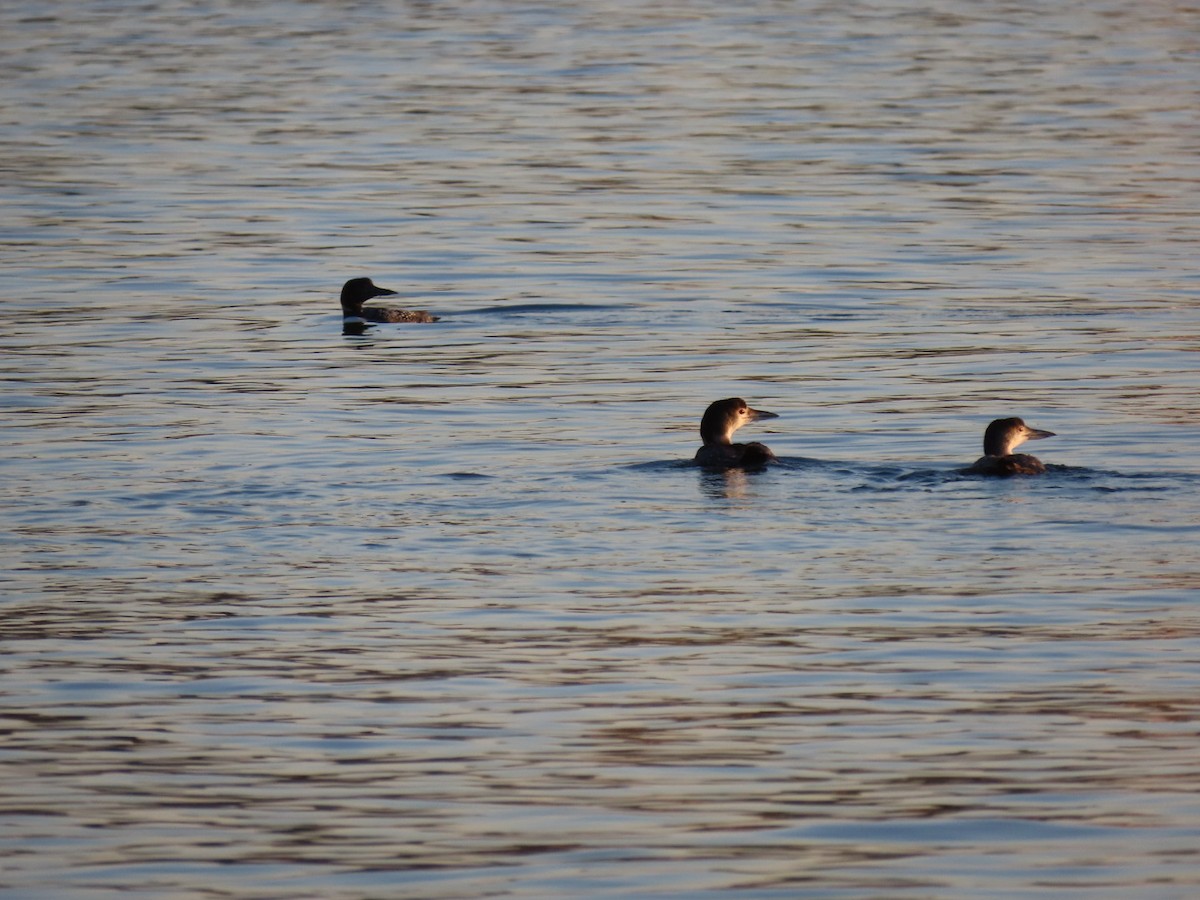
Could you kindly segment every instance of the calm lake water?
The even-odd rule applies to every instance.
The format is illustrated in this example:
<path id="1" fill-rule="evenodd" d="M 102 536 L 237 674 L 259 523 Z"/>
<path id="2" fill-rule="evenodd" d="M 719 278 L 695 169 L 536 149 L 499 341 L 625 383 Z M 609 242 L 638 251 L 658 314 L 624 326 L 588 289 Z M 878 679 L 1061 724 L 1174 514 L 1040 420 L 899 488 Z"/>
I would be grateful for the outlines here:
<path id="1" fill-rule="evenodd" d="M 1196 897 L 1200 892 L 1200 203 L 1200 6 L 1193 2 L 709 3 L 304 2 L 12 3 L 0 9 L 3 508 L 0 715 L 0 891 L 11 897 L 820 898 Z M 708 473 L 688 465 L 706 404 L 735 394 L 780 416 L 739 433 L 771 444 L 781 463 L 759 472 Z M 1058 434 L 1029 447 L 1053 467 L 1045 477 L 995 481 L 962 476 L 990 419 L 1010 414 Z M 367 275 L 444 321 L 343 336 L 336 294 L 347 277 Z"/>

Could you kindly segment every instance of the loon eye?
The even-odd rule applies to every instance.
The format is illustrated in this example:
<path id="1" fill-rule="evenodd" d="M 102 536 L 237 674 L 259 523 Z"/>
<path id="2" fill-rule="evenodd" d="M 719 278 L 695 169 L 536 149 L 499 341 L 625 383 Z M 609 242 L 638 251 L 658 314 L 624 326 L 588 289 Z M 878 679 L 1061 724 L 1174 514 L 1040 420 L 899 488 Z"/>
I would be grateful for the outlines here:
<path id="1" fill-rule="evenodd" d="M 747 408 L 743 407 L 740 407 L 738 413 L 739 411 L 739 415 L 746 415 L 748 412 Z"/>

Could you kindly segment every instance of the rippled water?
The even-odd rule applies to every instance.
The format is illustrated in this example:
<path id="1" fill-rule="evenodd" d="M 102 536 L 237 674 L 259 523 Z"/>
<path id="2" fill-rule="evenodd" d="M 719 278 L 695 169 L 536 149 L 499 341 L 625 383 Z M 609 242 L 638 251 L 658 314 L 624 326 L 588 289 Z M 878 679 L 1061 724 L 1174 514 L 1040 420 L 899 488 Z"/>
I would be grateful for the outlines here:
<path id="1" fill-rule="evenodd" d="M 0 890 L 17 897 L 340 897 L 1189 897 L 1200 891 L 1200 500 L 1197 56 L 1195 3 L 666 3 L 169 3 L 136 7 L 95 0 L 65 7 L 13 1 L 0 9 L 4 433 Z M 688 465 L 707 402 L 738 394 L 781 416 L 740 433 L 769 442 L 783 461 L 762 472 L 705 473 Z M 963 478 L 989 419 L 1017 414 L 1059 436 L 1031 447 L 1053 470 L 1041 479 Z M 350 276 L 369 275 L 444 321 L 342 336 L 336 292 Z"/>

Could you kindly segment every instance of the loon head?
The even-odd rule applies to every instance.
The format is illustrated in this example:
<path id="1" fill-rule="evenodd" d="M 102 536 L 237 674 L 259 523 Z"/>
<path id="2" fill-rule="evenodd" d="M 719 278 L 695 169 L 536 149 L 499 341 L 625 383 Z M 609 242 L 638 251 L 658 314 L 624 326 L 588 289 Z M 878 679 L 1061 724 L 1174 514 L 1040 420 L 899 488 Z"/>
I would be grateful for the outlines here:
<path id="1" fill-rule="evenodd" d="M 397 294 L 395 291 L 377 286 L 367 277 L 349 279 L 342 288 L 340 300 L 344 316 L 361 316 L 363 304 L 374 297 Z"/>
<path id="2" fill-rule="evenodd" d="M 996 419 L 990 423 L 985 432 L 983 445 L 985 456 L 1002 457 L 1012 454 L 1016 447 L 1029 440 L 1035 440 L 1056 436 L 1052 432 L 1031 428 L 1019 417 Z"/>
<path id="3" fill-rule="evenodd" d="M 777 414 L 751 408 L 742 398 L 730 398 L 713 402 L 707 409 L 700 424 L 700 434 L 705 445 L 716 444 L 730 445 L 734 433 L 745 424 L 762 419 L 777 418 Z"/>

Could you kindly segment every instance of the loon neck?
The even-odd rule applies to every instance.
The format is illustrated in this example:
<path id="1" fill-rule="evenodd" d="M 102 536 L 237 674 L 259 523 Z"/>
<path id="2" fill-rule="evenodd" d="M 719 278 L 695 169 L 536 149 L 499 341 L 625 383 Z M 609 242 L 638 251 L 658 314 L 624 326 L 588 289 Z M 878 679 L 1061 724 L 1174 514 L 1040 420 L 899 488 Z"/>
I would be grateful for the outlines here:
<path id="1" fill-rule="evenodd" d="M 708 431 L 701 434 L 702 441 L 705 445 L 714 446 L 728 446 L 732 445 L 732 437 L 735 429 L 728 429 L 721 432 Z"/>

